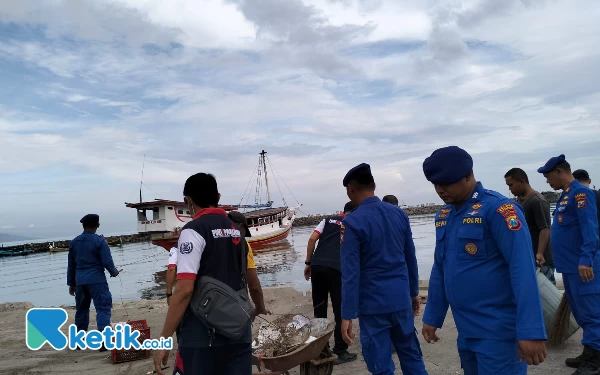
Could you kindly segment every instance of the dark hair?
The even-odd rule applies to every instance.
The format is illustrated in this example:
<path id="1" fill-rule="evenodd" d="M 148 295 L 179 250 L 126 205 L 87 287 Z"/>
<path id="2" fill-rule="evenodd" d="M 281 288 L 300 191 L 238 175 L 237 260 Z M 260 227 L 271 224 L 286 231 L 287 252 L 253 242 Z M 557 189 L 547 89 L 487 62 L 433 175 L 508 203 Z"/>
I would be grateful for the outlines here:
<path id="1" fill-rule="evenodd" d="M 525 171 L 519 168 L 511 168 L 504 176 L 505 178 L 510 177 L 516 180 L 525 182 L 525 183 L 529 184 L 529 180 L 527 175 Z"/>
<path id="2" fill-rule="evenodd" d="M 554 168 L 559 169 L 570 173 L 571 172 L 571 168 L 569 163 L 567 161 L 563 161 Z"/>
<path id="3" fill-rule="evenodd" d="M 353 173 L 349 181 L 349 184 L 353 184 L 358 186 L 359 188 L 364 189 L 375 190 L 375 182 L 370 170 L 366 168 L 362 168 L 364 169 L 360 169 Z"/>
<path id="4" fill-rule="evenodd" d="M 393 195 L 387 195 L 383 197 L 382 201 L 388 203 L 398 206 L 398 199 Z"/>
<path id="5" fill-rule="evenodd" d="M 350 201 L 346 203 L 344 207 L 344 213 L 347 213 L 355 209 L 357 207 Z"/>
<path id="6" fill-rule="evenodd" d="M 190 197 L 195 204 L 201 208 L 214 207 L 218 206 L 219 196 L 216 179 L 214 175 L 205 173 L 197 173 L 197 174 L 190 176 L 186 181 L 184 186 L 183 195 Z"/>

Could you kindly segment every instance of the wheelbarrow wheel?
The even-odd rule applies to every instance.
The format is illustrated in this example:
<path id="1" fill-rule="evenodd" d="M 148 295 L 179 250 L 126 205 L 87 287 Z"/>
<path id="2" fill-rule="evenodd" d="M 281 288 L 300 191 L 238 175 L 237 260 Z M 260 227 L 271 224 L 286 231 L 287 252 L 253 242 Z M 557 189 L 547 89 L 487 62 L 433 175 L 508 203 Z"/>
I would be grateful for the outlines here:
<path id="1" fill-rule="evenodd" d="M 332 375 L 334 366 L 333 361 L 326 361 L 328 362 L 318 364 L 316 365 L 310 362 L 306 362 L 300 365 L 300 375 Z M 319 361 L 328 358 L 330 358 L 334 355 L 328 346 L 324 348 L 319 357 Z"/>

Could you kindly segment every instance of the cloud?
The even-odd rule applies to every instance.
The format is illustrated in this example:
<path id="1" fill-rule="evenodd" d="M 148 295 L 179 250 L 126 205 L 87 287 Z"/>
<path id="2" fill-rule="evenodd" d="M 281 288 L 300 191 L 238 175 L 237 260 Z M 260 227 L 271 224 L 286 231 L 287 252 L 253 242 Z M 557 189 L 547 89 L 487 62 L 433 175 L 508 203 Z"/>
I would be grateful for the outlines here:
<path id="1" fill-rule="evenodd" d="M 30 229 L 35 227 L 35 224 L 30 224 L 29 223 L 28 228 L 30 228 Z"/>
<path id="2" fill-rule="evenodd" d="M 12 229 L 17 227 L 13 225 L 12 225 L 4 225 L 0 228 L 5 229 Z"/>
<path id="3" fill-rule="evenodd" d="M 202 170 L 217 174 L 224 203 L 255 198 L 242 195 L 256 168 L 259 152 L 265 149 L 277 172 L 270 186 L 277 204 L 281 204 L 280 187 L 288 202 L 293 200 L 287 186 L 304 205 L 304 213 L 336 211 L 346 200 L 340 180 L 349 168 L 363 161 L 372 164 L 380 196 L 392 192 L 408 204 L 438 201 L 422 173 L 422 160 L 436 148 L 456 143 L 474 154 L 477 176 L 490 188 L 505 191 L 501 175 L 511 166 L 524 166 L 540 191 L 548 187 L 533 171 L 552 155 L 565 152 L 572 165 L 588 169 L 592 177 L 600 174 L 600 164 L 593 156 L 600 137 L 600 79 L 597 74 L 598 9 L 592 1 L 435 1 L 421 2 L 381 0 L 222 0 L 161 2 L 114 0 L 106 2 L 60 0 L 52 2 L 25 1 L 10 7 L 0 5 L 0 119 L 0 178 L 11 183 L 0 186 L 0 218 L 11 214 L 11 226 L 28 227 L 30 207 L 44 207 L 32 232 L 77 234 L 82 214 L 97 212 L 103 216 L 103 227 L 113 232 L 135 228 L 134 216 L 122 203 L 138 200 L 142 165 L 145 158 L 143 199 L 165 198 L 180 199 L 182 186 L 188 175 Z"/>

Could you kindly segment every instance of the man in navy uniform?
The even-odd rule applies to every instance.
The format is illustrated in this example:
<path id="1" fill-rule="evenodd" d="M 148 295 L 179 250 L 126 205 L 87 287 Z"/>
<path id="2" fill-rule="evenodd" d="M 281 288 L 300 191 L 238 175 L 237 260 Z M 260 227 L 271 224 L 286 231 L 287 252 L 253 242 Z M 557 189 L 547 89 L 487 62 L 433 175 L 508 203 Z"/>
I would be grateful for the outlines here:
<path id="1" fill-rule="evenodd" d="M 327 318 L 328 300 L 331 299 L 335 322 L 335 342 L 333 351 L 338 357 L 334 364 L 340 364 L 353 361 L 357 358 L 357 354 L 347 352 L 348 344 L 343 340 L 341 330 L 341 309 L 342 287 L 340 252 L 340 231 L 343 218 L 355 208 L 353 202 L 347 202 L 344 207 L 344 213 L 325 218 L 318 225 L 309 239 L 307 246 L 307 256 L 305 262 L 304 276 L 307 280 L 311 279 L 314 314 L 314 318 Z"/>
<path id="2" fill-rule="evenodd" d="M 67 280 L 69 287 L 69 293 L 76 298 L 76 307 L 75 324 L 78 330 L 88 331 L 89 321 L 89 310 L 92 300 L 96 311 L 97 330 L 102 331 L 110 325 L 112 304 L 112 298 L 104 271 L 105 269 L 109 272 L 111 277 L 116 277 L 120 272 L 115 268 L 108 244 L 102 237 L 95 234 L 99 226 L 99 216 L 95 214 L 89 214 L 80 219 L 84 232 L 70 242 L 69 246 Z M 106 351 L 104 345 L 99 351 Z"/>
<path id="3" fill-rule="evenodd" d="M 556 190 L 563 189 L 555 209 L 553 223 L 551 229 L 551 242 L 554 253 L 556 268 L 562 275 L 566 295 L 574 317 L 583 331 L 583 341 L 584 351 L 579 357 L 566 359 L 566 365 L 578 369 L 574 374 L 581 375 L 600 375 L 600 278 L 594 276 L 600 270 L 600 258 L 598 254 L 598 225 L 596 199 L 592 190 L 582 184 L 573 177 L 569 163 L 565 160 L 565 156 L 562 154 L 551 159 L 537 171 L 543 174 L 550 186 Z"/>
<path id="4" fill-rule="evenodd" d="M 435 216 L 436 242 L 433 266 L 429 282 L 428 299 L 423 318 L 423 336 L 427 342 L 437 342 L 436 329 L 442 327 L 449 305 L 452 310 L 458 333 L 457 347 L 465 375 L 503 374 L 518 375 L 527 373 L 527 364 L 539 365 L 547 355 L 544 342 L 546 335 L 530 236 L 521 208 L 506 197 L 494 191 L 484 189 L 481 183 L 476 181 L 473 172 L 473 160 L 465 150 L 455 146 L 449 146 L 435 151 L 423 163 L 424 176 L 433 184 L 437 193 L 445 204 Z"/>
<path id="5" fill-rule="evenodd" d="M 363 163 L 351 169 L 343 180 L 349 198 L 357 208 L 344 218 L 340 234 L 342 277 L 342 336 L 349 345 L 353 344 L 352 319 L 359 318 L 362 352 L 368 369 L 372 374 L 385 375 L 393 375 L 395 369 L 391 352 L 392 344 L 396 349 L 403 374 L 419 375 L 427 374 L 414 324 L 414 315 L 420 307 L 418 292 L 418 270 L 414 244 L 408 216 L 400 209 L 382 201 L 374 195 L 375 184 L 369 165 Z"/>
<path id="6" fill-rule="evenodd" d="M 592 181 L 591 180 L 589 175 L 587 171 L 582 169 L 579 169 L 573 172 L 573 177 L 579 181 L 582 184 L 592 190 L 595 196 L 596 200 L 597 216 L 599 224 L 600 222 L 600 190 L 594 190 L 595 188 L 590 187 Z M 600 224 L 599 226 L 599 236 L 600 234 Z"/>

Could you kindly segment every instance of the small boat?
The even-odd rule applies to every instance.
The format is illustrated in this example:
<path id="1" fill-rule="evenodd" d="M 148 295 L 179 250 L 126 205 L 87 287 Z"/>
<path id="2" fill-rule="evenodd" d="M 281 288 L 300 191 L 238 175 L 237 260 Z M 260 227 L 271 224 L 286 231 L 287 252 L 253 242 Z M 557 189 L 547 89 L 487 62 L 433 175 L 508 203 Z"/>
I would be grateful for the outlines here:
<path id="1" fill-rule="evenodd" d="M 69 251 L 69 248 L 62 248 L 58 247 L 54 248 L 55 247 L 50 247 L 49 253 L 65 252 Z"/>
<path id="2" fill-rule="evenodd" d="M 28 255 L 34 252 L 33 250 L 29 249 L 22 249 L 24 250 L 16 251 L 0 251 L 0 256 L 11 256 L 24 255 Z"/>

